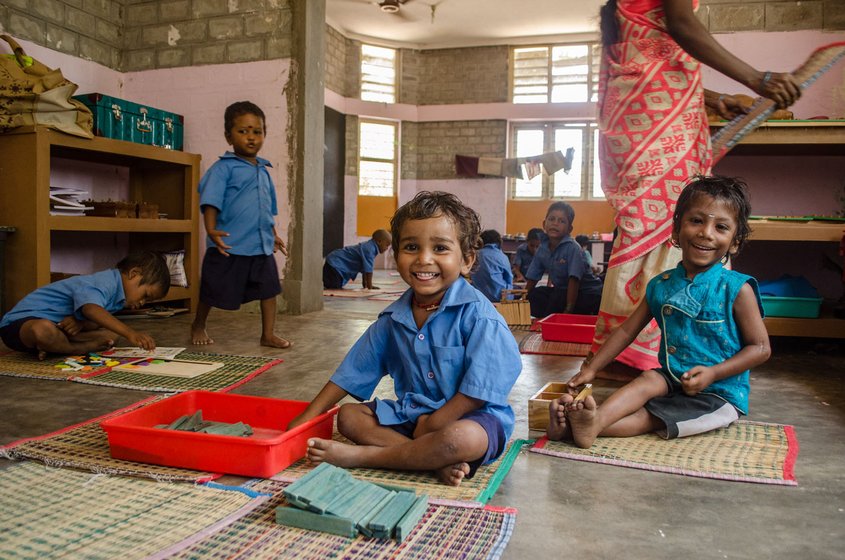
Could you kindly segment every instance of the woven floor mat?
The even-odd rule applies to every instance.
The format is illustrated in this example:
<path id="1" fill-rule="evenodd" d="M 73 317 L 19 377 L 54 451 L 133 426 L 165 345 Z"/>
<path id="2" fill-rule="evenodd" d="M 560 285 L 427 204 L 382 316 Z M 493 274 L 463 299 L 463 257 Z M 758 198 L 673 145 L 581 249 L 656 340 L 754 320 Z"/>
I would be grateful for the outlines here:
<path id="1" fill-rule="evenodd" d="M 443 485 L 431 471 L 399 471 L 382 469 L 356 468 L 347 469 L 354 477 L 367 481 L 411 489 L 417 492 L 426 494 L 430 497 L 445 500 L 486 502 L 490 500 L 507 474 L 523 446 L 534 440 L 512 440 L 509 444 L 507 450 L 492 464 L 479 467 L 472 479 L 464 479 L 458 487 Z M 313 468 L 303 459 L 272 477 L 275 480 L 290 482 L 301 477 Z M 352 444 L 341 435 L 335 432 L 333 439 L 348 444 Z"/>
<path id="2" fill-rule="evenodd" d="M 250 486 L 251 490 L 273 494 L 272 498 L 236 522 L 167 558 L 220 558 L 257 559 L 291 558 L 321 560 L 328 558 L 363 559 L 407 559 L 456 558 L 493 559 L 501 557 L 514 528 L 517 513 L 515 509 L 494 507 L 462 507 L 430 503 L 427 511 L 417 526 L 401 544 L 391 540 L 372 539 L 359 536 L 353 539 L 320 532 L 293 528 L 275 523 L 275 508 L 286 503 L 281 493 L 287 482 L 262 480 Z"/>
<path id="3" fill-rule="evenodd" d="M 325 289 L 323 291 L 323 296 L 347 298 L 364 298 L 369 297 L 375 294 L 375 290 L 367 290 L 360 288 L 338 289 L 333 290 Z"/>
<path id="4" fill-rule="evenodd" d="M 587 356 L 590 349 L 590 344 L 573 343 L 567 342 L 545 341 L 540 333 L 536 333 L 525 336 L 519 344 L 520 353 L 525 354 L 538 354 L 557 355 L 580 356 Z"/>
<path id="5" fill-rule="evenodd" d="M 256 356 L 242 356 L 184 351 L 178 355 L 176 359 L 185 360 L 223 362 L 224 366 L 217 370 L 191 378 L 140 374 L 130 371 L 119 371 L 115 370 L 89 375 L 73 377 L 71 380 L 76 382 L 140 390 L 164 392 L 179 392 L 191 390 L 202 390 L 226 392 L 246 382 L 282 361 L 278 359 Z"/>
<path id="6" fill-rule="evenodd" d="M 20 352 L 8 352 L 0 356 L 0 375 L 62 381 L 66 381 L 81 372 L 64 369 L 56 366 L 65 364 L 66 356 L 51 356 L 42 361 L 37 359 L 36 355 Z M 83 372 L 87 374 L 93 374 L 108 371 L 108 366 Z"/>
<path id="7" fill-rule="evenodd" d="M 629 467 L 660 472 L 715 479 L 785 485 L 797 485 L 794 474 L 794 467 L 798 452 L 798 442 L 792 426 L 739 420 L 730 426 L 703 434 L 671 440 L 665 440 L 654 434 L 625 438 L 598 438 L 590 449 L 580 449 L 571 444 L 550 441 L 544 436 L 531 448 L 532 452 L 571 459 Z"/>
<path id="8" fill-rule="evenodd" d="M 187 484 L 173 484 L 119 477 L 98 476 L 65 469 L 52 469 L 32 463 L 25 463 L 0 471 L 0 558 L 115 558 L 126 559 L 143 558 L 172 546 L 197 533 L 210 528 L 217 530 L 249 513 L 268 499 L 251 493 Z"/>
<path id="9" fill-rule="evenodd" d="M 15 460 L 27 459 L 35 460 L 54 467 L 70 467 L 98 473 L 149 478 L 165 481 L 201 482 L 217 478 L 219 474 L 120 460 L 111 457 L 106 433 L 100 426 L 100 422 L 107 419 L 158 401 L 166 397 L 163 395 L 151 397 L 117 411 L 46 435 L 22 440 L 0 447 L 0 456 Z"/>
<path id="10" fill-rule="evenodd" d="M 396 301 L 401 298 L 404 293 L 404 291 L 400 292 L 385 292 L 373 295 L 367 299 L 373 301 L 387 301 L 391 302 Z"/>

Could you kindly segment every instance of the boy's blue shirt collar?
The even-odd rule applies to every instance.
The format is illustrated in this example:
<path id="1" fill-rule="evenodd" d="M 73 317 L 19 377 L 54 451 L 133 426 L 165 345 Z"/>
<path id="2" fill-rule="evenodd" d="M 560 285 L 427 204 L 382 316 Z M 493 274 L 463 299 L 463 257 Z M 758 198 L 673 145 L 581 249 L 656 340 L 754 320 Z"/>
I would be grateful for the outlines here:
<path id="1" fill-rule="evenodd" d="M 459 277 L 447 290 L 442 300 L 439 308 L 429 317 L 429 321 L 435 316 L 443 311 L 446 307 L 463 305 L 478 300 L 477 292 L 463 277 Z M 414 330 L 419 330 L 413 316 L 412 303 L 413 289 L 408 289 L 397 301 L 392 303 L 379 314 L 379 317 L 386 314 L 390 314 L 392 319 L 397 322 L 405 325 Z"/>
<path id="2" fill-rule="evenodd" d="M 248 162 L 233 152 L 227 150 L 223 155 L 219 156 L 219 159 L 232 159 L 248 164 L 250 163 Z M 270 161 L 263 158 L 257 155 L 256 160 L 259 165 L 267 167 L 273 167 Z"/>
<path id="3" fill-rule="evenodd" d="M 676 282 L 680 282 L 678 291 L 669 298 L 665 303 L 691 317 L 695 317 L 700 313 L 702 306 L 700 298 L 692 295 L 691 290 L 694 286 L 709 285 L 712 279 L 720 275 L 722 271 L 723 266 L 721 262 L 717 262 L 705 271 L 698 274 L 691 280 L 687 277 L 687 272 L 681 261 L 669 276 Z"/>

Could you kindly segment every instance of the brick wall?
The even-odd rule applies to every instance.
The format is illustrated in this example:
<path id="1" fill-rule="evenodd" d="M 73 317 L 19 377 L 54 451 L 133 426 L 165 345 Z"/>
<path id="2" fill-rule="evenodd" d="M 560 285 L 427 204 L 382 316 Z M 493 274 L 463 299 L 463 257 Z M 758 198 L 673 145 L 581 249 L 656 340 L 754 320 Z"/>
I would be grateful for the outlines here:
<path id="1" fill-rule="evenodd" d="M 420 51 L 420 65 L 418 105 L 444 104 L 507 102 L 508 96 L 508 70 L 509 46 L 493 46 L 456 49 L 443 49 Z"/>
<path id="2" fill-rule="evenodd" d="M 702 0 L 699 16 L 712 33 L 718 33 L 742 31 L 789 31 L 814 29 L 835 30 L 845 29 L 845 2 L 841 0 L 815 0 L 793 1 L 761 0 Z"/>
<path id="3" fill-rule="evenodd" d="M 413 155 L 416 160 L 416 179 L 421 180 L 455 178 L 454 154 L 491 157 L 506 157 L 507 120 L 422 122 L 406 131 L 403 124 L 402 146 L 415 146 Z M 403 179 L 413 171 L 402 168 Z"/>
<path id="4" fill-rule="evenodd" d="M 325 84 L 326 88 L 339 94 L 348 97 L 346 84 L 348 71 L 346 61 L 348 46 L 349 41 L 337 31 L 326 24 L 325 67 Z"/>

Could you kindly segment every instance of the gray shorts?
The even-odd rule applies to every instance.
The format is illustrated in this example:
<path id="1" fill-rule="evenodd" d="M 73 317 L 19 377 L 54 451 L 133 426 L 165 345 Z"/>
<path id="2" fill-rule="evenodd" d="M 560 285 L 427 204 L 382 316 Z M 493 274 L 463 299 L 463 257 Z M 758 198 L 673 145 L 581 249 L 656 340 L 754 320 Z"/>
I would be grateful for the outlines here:
<path id="1" fill-rule="evenodd" d="M 647 411 L 665 424 L 665 429 L 656 432 L 659 436 L 669 439 L 694 435 L 710 431 L 730 425 L 738 419 L 740 414 L 734 406 L 716 395 L 703 393 L 693 396 L 686 395 L 677 381 L 665 371 L 658 368 L 657 372 L 662 375 L 667 384 L 669 391 L 666 396 L 651 399 L 643 406 Z"/>

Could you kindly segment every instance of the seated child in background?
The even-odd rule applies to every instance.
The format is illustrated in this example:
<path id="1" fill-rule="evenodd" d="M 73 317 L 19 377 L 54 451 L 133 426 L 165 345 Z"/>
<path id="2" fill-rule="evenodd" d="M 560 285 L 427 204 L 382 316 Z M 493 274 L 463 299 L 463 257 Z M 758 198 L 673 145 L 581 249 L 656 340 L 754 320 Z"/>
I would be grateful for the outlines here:
<path id="1" fill-rule="evenodd" d="M 493 302 L 501 301 L 502 290 L 509 290 L 513 288 L 513 277 L 509 260 L 501 249 L 502 238 L 497 230 L 484 230 L 481 234 L 483 246 L 477 256 L 477 263 L 471 275 L 472 285 Z"/>
<path id="2" fill-rule="evenodd" d="M 266 120 L 262 109 L 248 101 L 240 101 L 227 106 L 224 115 L 224 134 L 233 151 L 224 153 L 207 171 L 199 183 L 200 206 L 207 235 L 207 251 L 203 260 L 199 301 L 191 330 L 192 343 L 202 345 L 214 343 L 206 330 L 207 319 L 212 307 L 228 310 L 237 310 L 241 304 L 259 299 L 262 323 L 261 345 L 283 349 L 291 347 L 291 342 L 275 334 L 276 296 L 281 293 L 281 284 L 274 254 L 277 250 L 287 256 L 285 244 L 276 232 L 275 217 L 278 213 L 275 187 L 267 168 L 271 166 L 269 161 L 258 156 L 265 138 Z"/>
<path id="3" fill-rule="evenodd" d="M 14 350 L 37 353 L 40 360 L 48 353 L 63 354 L 81 354 L 109 349 L 121 335 L 132 345 L 148 350 L 155 349 L 155 341 L 150 335 L 135 331 L 111 314 L 124 308 L 137 309 L 149 302 L 163 298 L 170 288 L 170 275 L 166 262 L 160 254 L 150 252 L 128 255 L 113 268 L 92 274 L 75 276 L 38 288 L 18 302 L 0 321 L 0 335 L 5 345 Z"/>
<path id="4" fill-rule="evenodd" d="M 391 243 L 391 234 L 382 228 L 374 232 L 370 240 L 354 245 L 344 247 L 330 252 L 326 258 L 323 270 L 323 283 L 325 289 L 340 289 L 348 282 L 356 277 L 358 273 L 362 274 L 363 289 L 378 289 L 372 282 L 374 260 L 378 254 L 384 253 Z"/>
<path id="5" fill-rule="evenodd" d="M 673 217 L 672 242 L 682 250 L 682 259 L 678 266 L 650 279 L 643 302 L 626 321 L 615 330 L 592 358 L 584 362 L 579 373 L 569 381 L 570 394 L 581 384 L 589 382 L 629 344 L 652 318 L 657 318 L 662 337 L 659 354 L 660 369 L 646 371 L 614 393 L 598 408 L 591 396 L 577 403 L 569 393 L 550 404 L 549 438 L 572 440 L 580 447 L 589 448 L 597 436 L 625 437 L 654 432 L 668 438 L 681 437 L 705 432 L 729 425 L 748 411 L 749 388 L 749 369 L 764 363 L 770 356 L 769 338 L 762 318 L 762 305 L 756 281 L 751 277 L 723 267 L 723 262 L 737 254 L 748 237 L 750 208 L 744 184 L 729 177 L 698 177 L 681 192 Z"/>
<path id="6" fill-rule="evenodd" d="M 570 313 L 592 315 L 597 313 L 601 298 L 602 282 L 592 271 L 581 248 L 570 235 L 575 215 L 574 209 L 567 202 L 555 202 L 550 205 L 543 223 L 546 238 L 541 244 L 536 253 L 526 276 L 528 295 L 532 316 L 541 318 L 553 313 Z M 535 287 L 537 283 L 548 270 L 550 286 Z"/>
<path id="7" fill-rule="evenodd" d="M 401 277 L 411 286 L 399 300 L 388 306 L 355 344 L 332 377 L 300 416 L 290 423 L 288 430 L 326 411 L 348 394 L 361 401 L 370 398 L 383 376 L 392 376 L 396 399 L 376 399 L 370 402 L 343 404 L 338 415 L 338 431 L 358 445 L 314 438 L 309 440 L 307 456 L 312 463 L 327 462 L 342 467 L 368 467 L 435 471 L 443 483 L 457 485 L 466 477 L 471 477 L 479 465 L 494 461 L 504 450 L 514 427 L 514 415 L 507 398 L 522 368 L 516 341 L 494 306 L 465 280 L 480 247 L 478 215 L 452 194 L 440 192 L 422 192 L 398 209 L 391 221 L 392 244 Z"/>
<path id="8" fill-rule="evenodd" d="M 526 282 L 525 276 L 536 253 L 541 243 L 544 233 L 541 228 L 533 228 L 529 230 L 526 238 L 526 242 L 519 245 L 516 250 L 513 261 L 512 270 L 515 282 Z"/>
<path id="9" fill-rule="evenodd" d="M 591 245 L 589 237 L 583 234 L 579 234 L 574 238 L 583 251 L 592 272 L 596 275 L 600 275 L 602 271 L 602 266 L 593 262 L 591 250 Z"/>

